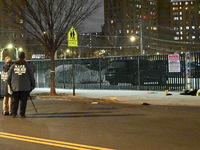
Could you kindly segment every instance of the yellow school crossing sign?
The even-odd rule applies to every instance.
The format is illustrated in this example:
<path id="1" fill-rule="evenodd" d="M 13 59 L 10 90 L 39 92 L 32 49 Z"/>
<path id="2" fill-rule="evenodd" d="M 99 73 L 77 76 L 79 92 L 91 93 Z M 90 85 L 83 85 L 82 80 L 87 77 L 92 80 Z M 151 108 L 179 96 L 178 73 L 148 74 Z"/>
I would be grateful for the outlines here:
<path id="1" fill-rule="evenodd" d="M 68 33 L 68 47 L 78 47 L 78 35 L 75 29 L 73 28 L 75 27 L 71 27 Z"/>

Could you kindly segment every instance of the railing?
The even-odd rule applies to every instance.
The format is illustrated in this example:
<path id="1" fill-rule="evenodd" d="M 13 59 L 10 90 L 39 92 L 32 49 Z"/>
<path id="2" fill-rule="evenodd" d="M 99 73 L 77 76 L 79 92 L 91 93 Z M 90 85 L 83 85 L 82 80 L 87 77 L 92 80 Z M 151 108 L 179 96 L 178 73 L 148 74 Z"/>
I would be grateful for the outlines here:
<path id="1" fill-rule="evenodd" d="M 196 53 L 190 53 L 190 60 L 189 77 L 186 73 L 186 69 L 185 54 L 180 54 L 180 72 L 169 72 L 169 66 L 168 55 L 153 55 L 117 57 L 91 58 L 74 58 L 75 70 L 75 89 L 112 89 L 145 90 L 169 90 L 180 91 L 183 89 L 187 88 L 187 85 L 190 84 L 189 88 L 199 89 L 200 79 L 200 53 L 194 52 Z M 72 89 L 72 59 L 63 59 L 61 60 L 56 60 L 55 77 L 56 84 L 56 88 L 61 88 Z M 41 88 L 50 86 L 50 60 L 31 60 L 29 62 L 33 69 L 35 74 L 36 84 L 37 87 Z M 2 68 L 5 63 L 1 62 L 0 67 Z"/>

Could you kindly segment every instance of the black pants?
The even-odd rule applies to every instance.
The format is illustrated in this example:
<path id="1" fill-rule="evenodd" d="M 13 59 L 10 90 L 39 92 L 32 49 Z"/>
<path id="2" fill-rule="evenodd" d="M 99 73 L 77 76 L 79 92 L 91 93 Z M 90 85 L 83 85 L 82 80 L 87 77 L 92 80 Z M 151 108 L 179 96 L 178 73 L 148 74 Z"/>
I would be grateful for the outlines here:
<path id="1" fill-rule="evenodd" d="M 18 92 L 13 92 L 12 108 L 12 115 L 17 115 L 17 114 L 19 103 L 20 101 L 20 115 L 23 115 L 21 116 L 25 115 L 26 111 L 27 101 L 29 94 L 29 92 L 25 91 L 20 91 Z"/>

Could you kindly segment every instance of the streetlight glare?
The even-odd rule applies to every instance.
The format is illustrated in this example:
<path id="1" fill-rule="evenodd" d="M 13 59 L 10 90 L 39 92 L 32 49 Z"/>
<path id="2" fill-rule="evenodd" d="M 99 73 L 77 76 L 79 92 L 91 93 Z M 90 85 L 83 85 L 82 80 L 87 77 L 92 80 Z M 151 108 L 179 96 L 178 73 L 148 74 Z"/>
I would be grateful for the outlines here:
<path id="1" fill-rule="evenodd" d="M 7 47 L 8 49 L 12 49 L 13 47 L 12 43 L 11 45 L 10 43 Z"/>
<path id="2" fill-rule="evenodd" d="M 20 52 L 24 50 L 20 47 L 18 50 L 19 50 Z"/>
<path id="3" fill-rule="evenodd" d="M 130 39 L 131 41 L 135 41 L 136 40 L 135 36 L 131 36 Z"/>

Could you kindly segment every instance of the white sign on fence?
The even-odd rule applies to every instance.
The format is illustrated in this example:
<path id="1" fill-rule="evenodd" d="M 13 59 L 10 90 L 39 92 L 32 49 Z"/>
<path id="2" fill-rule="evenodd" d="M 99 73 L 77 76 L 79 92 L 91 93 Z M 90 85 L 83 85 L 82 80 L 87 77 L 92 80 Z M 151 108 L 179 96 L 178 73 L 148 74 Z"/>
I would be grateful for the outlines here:
<path id="1" fill-rule="evenodd" d="M 171 54 L 169 55 L 168 56 L 168 60 L 169 72 L 180 72 L 180 58 L 179 54 Z"/>

